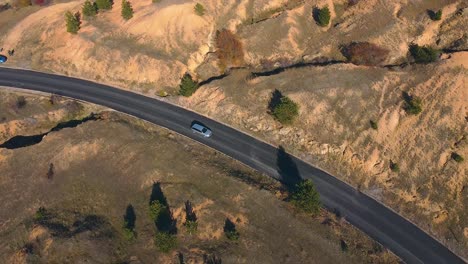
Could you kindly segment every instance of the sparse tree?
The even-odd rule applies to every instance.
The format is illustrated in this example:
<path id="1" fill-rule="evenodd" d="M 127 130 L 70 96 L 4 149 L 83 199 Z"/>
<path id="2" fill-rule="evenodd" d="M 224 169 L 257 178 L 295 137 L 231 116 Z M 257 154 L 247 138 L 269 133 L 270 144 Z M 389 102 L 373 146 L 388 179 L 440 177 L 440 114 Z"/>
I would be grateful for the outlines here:
<path id="1" fill-rule="evenodd" d="M 96 3 L 94 1 L 93 4 L 90 0 L 86 0 L 84 4 L 83 3 L 82 12 L 84 17 L 92 17 L 96 16 L 97 12 L 98 12 L 98 8 Z"/>
<path id="2" fill-rule="evenodd" d="M 400 170 L 399 165 L 391 160 L 390 161 L 390 168 L 392 172 L 394 172 L 398 173 Z"/>
<path id="3" fill-rule="evenodd" d="M 375 121 L 371 120 L 370 121 L 370 125 L 372 129 L 377 130 L 378 129 L 378 125 Z"/>
<path id="4" fill-rule="evenodd" d="M 318 8 L 314 8 L 313 12 L 313 16 L 315 20 L 319 26 L 324 27 L 328 26 L 331 16 L 329 8 L 327 6 L 325 7 L 320 9 Z"/>
<path id="5" fill-rule="evenodd" d="M 203 16 L 204 15 L 206 10 L 205 9 L 203 5 L 199 3 L 197 3 L 194 8 L 195 13 L 200 16 Z"/>
<path id="6" fill-rule="evenodd" d="M 169 232 L 157 231 L 156 235 L 155 236 L 155 243 L 157 247 L 160 251 L 164 253 L 168 253 L 174 249 L 177 245 L 177 237 Z"/>
<path id="7" fill-rule="evenodd" d="M 283 96 L 279 101 L 279 102 L 275 107 L 274 105 L 273 111 L 272 113 L 276 120 L 283 124 L 292 124 L 295 119 L 298 116 L 299 106 L 287 96 Z"/>
<path id="8" fill-rule="evenodd" d="M 291 203 L 297 208 L 307 213 L 315 215 L 319 213 L 321 205 L 319 193 L 316 191 L 315 186 L 311 180 L 307 179 L 308 180 L 303 180 L 297 184 L 290 198 Z"/>
<path id="9" fill-rule="evenodd" d="M 96 0 L 96 2 L 95 2 L 99 10 L 108 10 L 112 9 L 113 3 L 113 1 L 111 0 Z"/>
<path id="10" fill-rule="evenodd" d="M 19 109 L 24 108 L 26 106 L 27 102 L 25 97 L 23 96 L 19 96 L 16 101 L 16 107 Z"/>
<path id="11" fill-rule="evenodd" d="M 131 19 L 133 17 L 134 11 L 131 4 L 128 0 L 122 0 L 122 7 L 121 14 L 124 19 L 127 20 Z"/>
<path id="12" fill-rule="evenodd" d="M 224 227 L 223 229 L 226 236 L 229 240 L 236 241 L 240 238 L 240 235 L 236 228 L 235 224 L 230 220 L 231 219 L 226 218 Z"/>
<path id="13" fill-rule="evenodd" d="M 403 106 L 403 108 L 406 112 L 407 113 L 411 115 L 417 115 L 422 112 L 422 102 L 420 98 L 413 96 L 409 95 L 407 92 L 403 92 L 402 95 L 405 102 Z"/>
<path id="14" fill-rule="evenodd" d="M 441 20 L 442 16 L 442 11 L 441 9 L 436 12 L 432 10 L 429 10 L 428 12 L 430 19 L 434 21 L 438 21 Z"/>
<path id="15" fill-rule="evenodd" d="M 451 158 L 457 162 L 460 163 L 464 161 L 464 158 L 459 154 L 455 152 L 454 151 L 451 155 Z"/>
<path id="16" fill-rule="evenodd" d="M 415 60 L 416 63 L 428 63 L 437 61 L 440 55 L 440 51 L 431 47 L 427 46 L 420 46 L 415 44 L 411 44 L 409 48 L 409 51 L 412 56 Z"/>
<path id="17" fill-rule="evenodd" d="M 160 201 L 156 200 L 152 201 L 149 207 L 149 213 L 152 220 L 156 221 L 161 213 L 163 213 L 168 210 L 166 206 L 163 205 Z"/>
<path id="18" fill-rule="evenodd" d="M 195 82 L 189 74 L 185 74 L 181 80 L 181 83 L 179 87 L 179 94 L 184 96 L 187 97 L 191 96 L 198 88 L 199 86 L 197 82 Z"/>
<path id="19" fill-rule="evenodd" d="M 77 12 L 74 14 L 73 14 L 69 11 L 65 14 L 66 20 L 67 32 L 71 33 L 72 34 L 77 34 L 78 30 L 79 31 L 81 23 L 81 17 L 79 12 Z"/>

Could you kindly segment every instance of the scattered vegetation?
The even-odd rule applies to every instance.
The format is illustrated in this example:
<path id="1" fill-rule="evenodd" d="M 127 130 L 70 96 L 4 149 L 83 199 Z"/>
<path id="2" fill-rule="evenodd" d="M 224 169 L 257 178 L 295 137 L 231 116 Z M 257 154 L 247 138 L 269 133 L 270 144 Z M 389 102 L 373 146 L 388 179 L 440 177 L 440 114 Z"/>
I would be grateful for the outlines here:
<path id="1" fill-rule="evenodd" d="M 50 162 L 48 171 L 46 175 L 46 176 L 48 180 L 52 180 L 54 175 L 54 165 L 55 164 L 51 163 Z"/>
<path id="2" fill-rule="evenodd" d="M 377 130 L 378 129 L 378 125 L 375 121 L 371 120 L 370 121 L 370 125 L 372 129 Z"/>
<path id="3" fill-rule="evenodd" d="M 65 13 L 66 22 L 67 32 L 74 34 L 77 34 L 78 30 L 79 31 L 81 23 L 81 17 L 79 12 L 77 12 L 74 14 L 73 14 L 69 11 Z"/>
<path id="4" fill-rule="evenodd" d="M 405 102 L 403 106 L 403 108 L 408 114 L 415 115 L 419 114 L 422 110 L 422 102 L 420 98 L 413 96 L 409 95 L 407 92 L 403 92 L 402 95 Z"/>
<path id="5" fill-rule="evenodd" d="M 279 91 L 275 90 L 272 94 L 268 107 L 270 112 L 274 117 L 278 121 L 283 124 L 291 124 L 299 114 L 299 106 L 293 101 L 289 97 L 285 96 Z"/>
<path id="6" fill-rule="evenodd" d="M 82 7 L 82 13 L 84 17 L 92 17 L 96 16 L 98 12 L 98 8 L 96 3 L 94 1 L 92 4 L 90 0 L 86 0 Z"/>
<path id="7" fill-rule="evenodd" d="M 440 51 L 431 47 L 427 46 L 420 46 L 415 44 L 411 44 L 409 48 L 410 53 L 414 59 L 416 63 L 428 63 L 437 61 L 439 57 L 440 53 Z"/>
<path id="8" fill-rule="evenodd" d="M 295 189 L 291 195 L 290 200 L 293 205 L 297 208 L 307 213 L 314 215 L 318 214 L 320 210 L 321 205 L 319 193 L 317 192 L 313 183 L 310 179 L 300 181 L 296 186 Z"/>
<path id="9" fill-rule="evenodd" d="M 34 216 L 34 220 L 39 222 L 44 220 L 46 218 L 47 214 L 47 210 L 43 207 L 39 207 Z"/>
<path id="10" fill-rule="evenodd" d="M 391 160 L 390 161 L 390 168 L 392 172 L 399 172 L 400 170 L 399 165 Z"/>
<path id="11" fill-rule="evenodd" d="M 122 7 L 121 14 L 123 19 L 127 20 L 131 19 L 133 17 L 134 11 L 131 4 L 128 0 L 122 0 Z"/>
<path id="12" fill-rule="evenodd" d="M 179 94 L 184 96 L 187 97 L 191 96 L 199 87 L 198 83 L 193 80 L 190 74 L 185 74 L 181 80 L 181 84 L 179 86 Z"/>
<path id="13" fill-rule="evenodd" d="M 235 225 L 230 219 L 226 218 L 224 228 L 224 232 L 227 238 L 232 241 L 236 241 L 239 240 L 240 236 L 240 233 L 236 230 L 236 226 Z"/>
<path id="14" fill-rule="evenodd" d="M 241 66 L 244 62 L 244 53 L 242 44 L 234 33 L 227 29 L 217 30 L 215 39 L 216 47 L 217 48 L 216 53 L 219 60 L 219 67 L 223 73 L 227 67 L 236 66 Z"/>
<path id="15" fill-rule="evenodd" d="M 95 2 L 99 10 L 108 10 L 112 9 L 113 3 L 113 1 L 111 0 L 96 0 L 96 2 Z"/>
<path id="16" fill-rule="evenodd" d="M 316 7 L 313 10 L 313 17 L 319 26 L 324 27 L 328 26 L 331 17 L 329 8 L 327 6 L 325 7 L 320 9 Z"/>
<path id="17" fill-rule="evenodd" d="M 162 2 L 162 0 L 152 0 L 153 3 L 158 3 Z"/>
<path id="18" fill-rule="evenodd" d="M 452 152 L 451 157 L 454 160 L 459 163 L 463 162 L 464 160 L 464 158 L 459 154 L 455 152 Z"/>
<path id="19" fill-rule="evenodd" d="M 441 9 L 436 12 L 432 10 L 428 10 L 428 14 L 431 20 L 436 21 L 437 21 L 441 20 L 442 16 L 442 11 Z"/>
<path id="20" fill-rule="evenodd" d="M 21 109 L 25 107 L 27 103 L 26 98 L 23 96 L 19 96 L 16 101 L 16 107 L 19 109 Z"/>
<path id="21" fill-rule="evenodd" d="M 203 16 L 204 15 L 206 11 L 203 5 L 199 3 L 197 3 L 194 8 L 195 13 L 199 16 Z"/>
<path id="22" fill-rule="evenodd" d="M 341 49 L 342 54 L 352 63 L 358 65 L 362 65 L 373 66 L 382 64 L 386 60 L 389 53 L 389 50 L 380 47 L 374 44 L 367 42 L 354 42 L 346 46 Z"/>

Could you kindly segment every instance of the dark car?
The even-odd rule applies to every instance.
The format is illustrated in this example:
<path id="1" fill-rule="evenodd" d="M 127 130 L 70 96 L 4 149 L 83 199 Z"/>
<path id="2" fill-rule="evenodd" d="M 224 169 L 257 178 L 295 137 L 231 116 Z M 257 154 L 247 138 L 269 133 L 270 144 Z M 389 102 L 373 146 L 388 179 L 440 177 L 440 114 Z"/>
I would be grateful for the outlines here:
<path id="1" fill-rule="evenodd" d="M 7 57 L 3 55 L 0 55 L 0 63 L 5 63 L 7 61 Z"/>

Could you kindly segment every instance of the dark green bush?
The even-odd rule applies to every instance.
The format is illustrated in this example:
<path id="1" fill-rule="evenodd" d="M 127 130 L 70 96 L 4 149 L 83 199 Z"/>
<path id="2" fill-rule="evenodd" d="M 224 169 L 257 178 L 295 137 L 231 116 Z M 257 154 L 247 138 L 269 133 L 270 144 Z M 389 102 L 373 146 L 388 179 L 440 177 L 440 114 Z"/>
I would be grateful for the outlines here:
<path id="1" fill-rule="evenodd" d="M 67 32 L 74 34 L 75 34 L 79 31 L 81 23 L 81 17 L 79 12 L 77 12 L 74 14 L 73 14 L 69 11 L 65 13 L 66 22 Z"/>
<path id="2" fill-rule="evenodd" d="M 157 247 L 161 252 L 166 253 L 170 252 L 172 250 L 177 247 L 177 237 L 174 235 L 167 232 L 158 231 L 155 236 L 155 243 Z"/>
<path id="3" fill-rule="evenodd" d="M 397 163 L 394 163 L 394 162 L 390 160 L 390 167 L 391 171 L 395 172 L 399 172 L 400 170 L 400 169 Z"/>
<path id="4" fill-rule="evenodd" d="M 313 17 L 319 26 L 325 27 L 329 24 L 330 20 L 331 17 L 330 12 L 328 7 L 321 8 L 323 9 L 315 8 L 313 10 Z"/>
<path id="5" fill-rule="evenodd" d="M 130 2 L 126 0 L 122 0 L 122 5 L 121 16 L 126 20 L 128 20 L 132 18 L 134 13 L 134 11 Z"/>
<path id="6" fill-rule="evenodd" d="M 195 82 L 189 74 L 185 74 L 182 79 L 179 88 L 179 94 L 187 97 L 191 96 L 198 88 L 199 86 L 197 82 Z"/>
<path id="7" fill-rule="evenodd" d="M 437 12 L 432 11 L 434 10 L 430 10 L 429 9 L 428 14 L 431 20 L 436 21 L 437 21 L 441 20 L 442 16 L 442 10 L 438 10 Z"/>
<path id="8" fill-rule="evenodd" d="M 151 202 L 149 206 L 149 213 L 152 220 L 156 221 L 161 214 L 168 210 L 168 208 L 159 201 L 157 200 L 155 200 Z"/>
<path id="9" fill-rule="evenodd" d="M 451 158 L 457 162 L 460 163 L 464 161 L 464 158 L 462 156 L 455 152 L 454 151 L 451 155 Z"/>
<path id="10" fill-rule="evenodd" d="M 370 121 L 370 125 L 372 129 L 377 130 L 378 129 L 378 125 L 375 121 L 371 120 Z"/>
<path id="11" fill-rule="evenodd" d="M 96 3 L 91 3 L 91 1 L 87 0 L 86 0 L 84 4 L 83 3 L 82 12 L 83 16 L 88 17 L 93 17 L 97 15 L 98 9 Z"/>
<path id="12" fill-rule="evenodd" d="M 99 10 L 108 10 L 112 9 L 113 3 L 113 1 L 111 0 L 96 0 L 96 4 Z"/>
<path id="13" fill-rule="evenodd" d="M 45 219 L 47 215 L 47 210 L 43 207 L 39 207 L 34 216 L 34 220 L 39 221 L 41 221 Z"/>
<path id="14" fill-rule="evenodd" d="M 415 115 L 421 113 L 422 109 L 422 102 L 420 98 L 413 96 L 409 95 L 407 92 L 403 92 L 403 98 L 405 102 L 403 106 L 403 108 L 408 114 Z"/>
<path id="15" fill-rule="evenodd" d="M 189 234 L 193 234 L 197 232 L 198 227 L 198 223 L 195 221 L 187 220 L 184 224 L 184 225 L 186 229 Z"/>
<path id="16" fill-rule="evenodd" d="M 440 53 L 440 51 L 431 47 L 427 46 L 420 46 L 415 44 L 411 44 L 409 48 L 410 53 L 414 59 L 416 63 L 428 63 L 437 61 L 439 57 Z"/>
<path id="17" fill-rule="evenodd" d="M 296 185 L 295 189 L 291 195 L 290 200 L 293 205 L 297 208 L 307 213 L 315 215 L 319 213 L 321 205 L 319 192 L 318 194 L 313 183 L 311 180 L 307 179 L 308 180 L 303 180 Z"/>
<path id="18" fill-rule="evenodd" d="M 225 222 L 224 229 L 223 229 L 226 236 L 229 240 L 235 241 L 239 240 L 240 236 L 239 232 L 236 230 L 236 226 L 235 225 L 230 219 L 226 218 Z"/>
<path id="19" fill-rule="evenodd" d="M 204 6 L 199 3 L 197 3 L 194 8 L 195 13 L 200 16 L 203 16 L 204 15 L 206 10 L 205 10 Z"/>
<path id="20" fill-rule="evenodd" d="M 291 124 L 299 114 L 299 106 L 287 96 L 282 96 L 279 101 L 280 102 L 273 107 L 273 111 L 272 113 L 276 120 L 283 124 Z"/>

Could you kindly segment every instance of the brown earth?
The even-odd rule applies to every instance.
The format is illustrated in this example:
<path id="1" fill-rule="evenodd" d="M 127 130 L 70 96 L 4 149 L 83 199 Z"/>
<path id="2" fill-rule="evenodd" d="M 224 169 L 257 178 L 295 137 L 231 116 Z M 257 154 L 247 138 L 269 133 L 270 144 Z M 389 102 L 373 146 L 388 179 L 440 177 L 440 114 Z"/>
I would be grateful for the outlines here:
<path id="1" fill-rule="evenodd" d="M 0 191 L 3 200 L 0 210 L 0 258 L 10 263 L 61 263 L 65 262 L 118 263 L 122 262 L 141 263 L 178 263 L 178 255 L 182 255 L 186 263 L 204 263 L 204 256 L 216 256 L 226 263 L 353 263 L 397 263 L 396 257 L 341 219 L 324 211 L 316 218 L 296 213 L 290 206 L 275 195 L 279 187 L 277 183 L 214 151 L 183 137 L 141 121 L 111 112 L 100 112 L 101 120 L 85 122 L 74 128 L 67 128 L 48 134 L 40 143 L 27 147 L 9 150 L 0 148 Z M 155 228 L 148 215 L 148 202 L 154 182 L 159 182 L 177 225 L 178 247 L 169 254 L 158 253 L 153 241 Z M 44 118 L 36 118 L 38 124 L 50 124 L 45 114 L 49 112 L 48 97 L 26 96 L 27 106 L 9 114 L 8 119 L 20 121 L 29 118 L 30 110 L 43 114 Z M 136 239 L 129 241 L 123 237 L 123 214 L 130 203 L 136 210 Z M 191 201 L 198 220 L 198 232 L 193 235 L 188 234 L 183 225 L 185 218 L 184 203 L 187 199 Z M 239 242 L 229 242 L 222 233 L 225 218 L 231 219 L 240 233 Z M 41 206 L 47 208 L 47 221 L 35 221 L 34 214 Z M 53 107 L 64 110 L 71 101 L 60 99 Z M 13 135 L 24 134 L 34 131 L 32 127 L 22 126 Z M 82 114 L 89 114 L 94 105 L 82 105 Z M 7 113 L 12 106 L 0 103 L 0 113 Z M 13 98 L 18 95 L 0 91 L 1 98 Z M 52 176 L 48 176 L 49 165 L 54 163 Z M 250 185 L 244 182 L 248 179 L 256 184 Z M 75 119 L 74 113 L 70 112 L 70 117 Z M 348 250 L 342 250 L 344 242 Z M 268 188 L 259 189 L 258 184 Z"/>
<path id="2" fill-rule="evenodd" d="M 243 44 L 245 69 L 233 70 L 229 76 L 201 87 L 191 98 L 170 97 L 168 100 L 225 122 L 274 144 L 281 144 L 291 152 L 325 169 L 390 206 L 448 245 L 455 252 L 468 258 L 467 171 L 467 162 L 457 163 L 450 158 L 452 152 L 457 152 L 467 159 L 467 61 L 468 37 L 466 33 L 468 22 L 467 2 L 458 0 L 428 1 L 406 1 L 362 0 L 351 6 L 344 0 L 212 1 L 200 1 L 208 11 L 201 18 L 192 11 L 196 2 L 164 0 L 156 5 L 147 0 L 133 3 L 136 16 L 126 23 L 120 16 L 120 2 L 116 1 L 112 11 L 102 13 L 95 19 L 83 22 L 81 31 L 76 35 L 66 34 L 63 15 L 66 10 L 76 11 L 80 9 L 81 1 L 56 4 L 42 8 L 33 7 L 2 12 L 0 18 L 0 48 L 15 49 L 15 55 L 9 58 L 8 65 L 61 73 L 108 83 L 154 96 L 163 91 L 175 96 L 180 79 L 186 71 L 203 80 L 223 73 L 216 60 L 215 31 L 224 28 L 232 30 Z M 383 67 L 367 67 L 341 63 L 327 65 L 327 61 L 345 61 L 339 47 L 356 41 L 372 43 L 390 51 Z M 300 117 L 291 127 L 282 127 L 266 113 L 267 102 L 273 89 L 278 89 L 300 104 Z M 411 62 L 407 47 L 412 43 L 427 45 L 453 53 L 443 54 L 439 62 L 426 65 L 395 66 Z M 402 108 L 402 91 L 407 91 L 423 99 L 423 112 L 416 116 L 407 115 Z M 312 7 L 329 5 L 332 19 L 329 27 L 321 28 L 312 20 Z M 316 67 L 292 68 L 275 75 L 253 78 L 250 73 L 309 62 L 326 62 Z M 428 9 L 444 11 L 440 21 L 432 21 L 427 14 Z M 390 160 L 399 164 L 400 172 L 390 172 Z M 378 130 L 370 130 L 370 119 L 378 123 Z"/>

